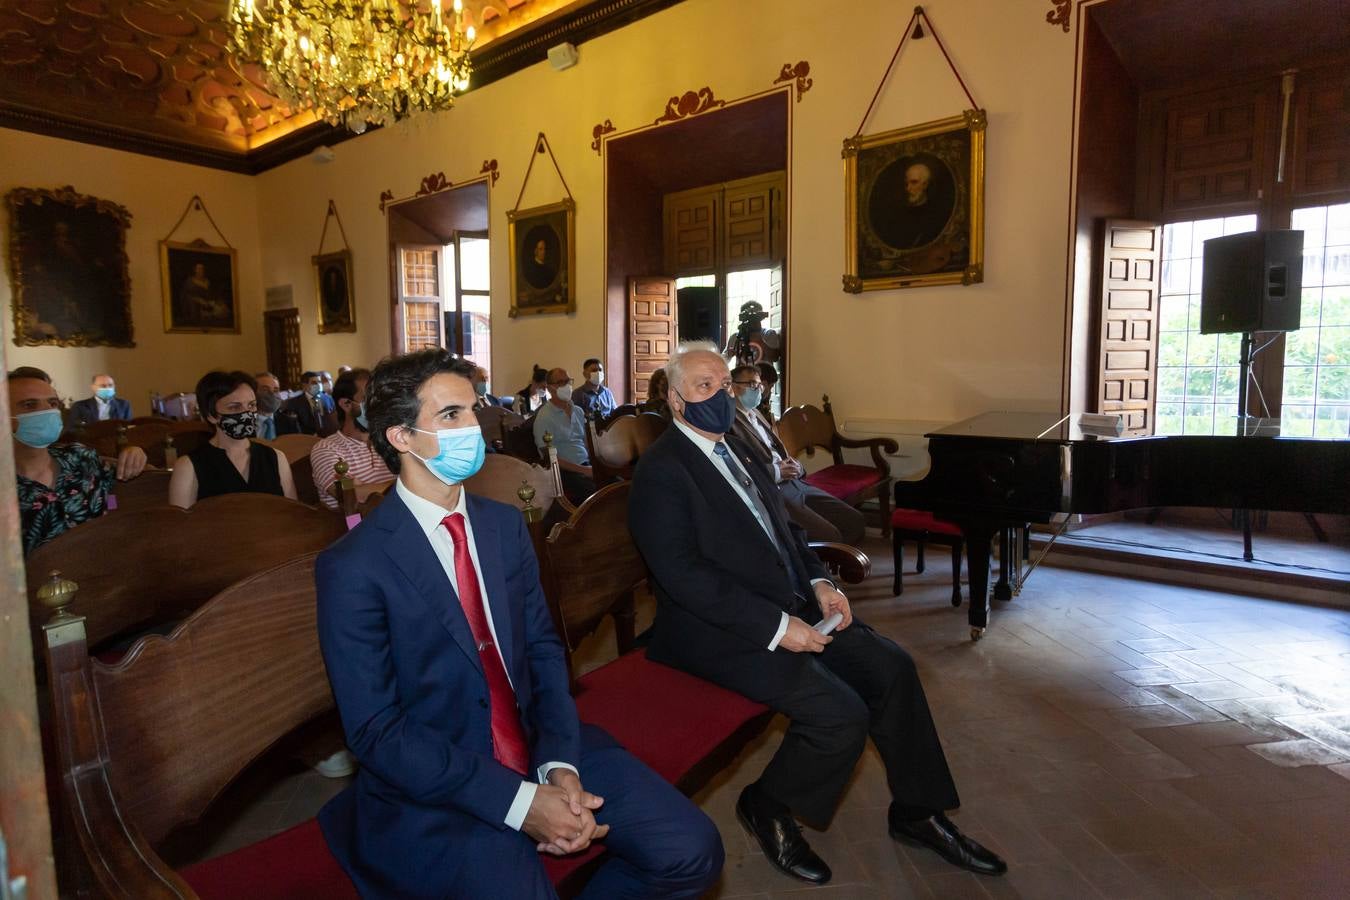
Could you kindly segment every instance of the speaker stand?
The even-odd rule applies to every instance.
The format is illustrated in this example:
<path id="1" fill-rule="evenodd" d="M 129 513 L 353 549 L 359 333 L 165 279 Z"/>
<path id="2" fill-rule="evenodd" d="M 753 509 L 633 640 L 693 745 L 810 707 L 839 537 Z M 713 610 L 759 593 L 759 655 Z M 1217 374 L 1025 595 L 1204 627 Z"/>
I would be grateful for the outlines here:
<path id="1" fill-rule="evenodd" d="M 1238 397 L 1237 438 L 1250 437 L 1248 426 L 1248 388 L 1252 373 L 1252 355 L 1254 336 L 1253 332 L 1245 331 L 1242 335 L 1240 353 L 1240 379 Z M 1249 511 L 1245 509 L 1235 511 L 1243 533 L 1243 560 L 1251 563 L 1254 559 L 1252 544 L 1252 526 Z"/>

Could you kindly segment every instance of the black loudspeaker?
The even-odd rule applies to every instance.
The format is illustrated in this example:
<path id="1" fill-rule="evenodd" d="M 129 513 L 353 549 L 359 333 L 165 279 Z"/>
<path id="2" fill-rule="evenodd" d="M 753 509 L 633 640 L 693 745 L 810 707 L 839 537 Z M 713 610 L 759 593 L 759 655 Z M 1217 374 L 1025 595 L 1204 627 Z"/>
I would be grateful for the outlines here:
<path id="1" fill-rule="evenodd" d="M 1301 287 L 1303 232 L 1294 230 L 1241 233 L 1204 241 L 1200 333 L 1205 334 L 1268 331 L 1292 331 L 1300 329 Z"/>

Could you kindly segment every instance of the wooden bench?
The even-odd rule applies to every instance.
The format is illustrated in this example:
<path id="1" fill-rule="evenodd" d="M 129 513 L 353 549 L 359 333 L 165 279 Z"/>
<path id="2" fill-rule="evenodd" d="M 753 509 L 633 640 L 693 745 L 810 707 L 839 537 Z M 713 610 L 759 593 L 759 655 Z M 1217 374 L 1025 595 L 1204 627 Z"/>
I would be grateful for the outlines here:
<path id="1" fill-rule="evenodd" d="M 777 425 L 780 438 L 789 454 L 795 457 L 803 452 L 812 457 L 818 447 L 828 450 L 833 457 L 833 464 L 804 476 L 806 482 L 855 507 L 875 497 L 880 505 L 882 536 L 889 536 L 891 532 L 891 481 L 889 465 L 882 453 L 898 453 L 898 443 L 892 439 L 880 437 L 857 440 L 843 437 L 838 432 L 829 399 L 827 394 L 823 399 L 823 410 L 812 405 L 796 406 L 785 410 Z M 871 467 L 845 463 L 843 452 L 845 448 L 869 449 L 872 461 Z"/>
<path id="2" fill-rule="evenodd" d="M 327 510 L 315 509 L 271 494 L 228 494 L 203 500 L 187 511 L 165 504 L 134 511 L 117 511 L 78 526 L 33 551 L 26 561 L 31 621 L 42 622 L 37 594 L 53 570 L 60 570 L 82 587 L 82 598 L 71 611 L 84 617 L 87 642 L 96 648 L 115 636 L 180 619 L 229 585 L 287 559 L 324 548 L 343 533 L 341 523 Z"/>
<path id="3" fill-rule="evenodd" d="M 600 425 L 588 419 L 586 435 L 588 454 L 592 465 L 593 479 L 599 488 L 621 480 L 631 480 L 639 457 L 665 430 L 669 422 L 655 413 L 635 413 L 613 416 Z"/>
<path id="4" fill-rule="evenodd" d="M 147 467 L 140 475 L 128 482 L 115 481 L 110 495 L 116 499 L 108 504 L 108 515 L 114 515 L 138 512 L 142 510 L 166 505 L 168 498 L 168 487 L 172 472 L 165 469 Z"/>

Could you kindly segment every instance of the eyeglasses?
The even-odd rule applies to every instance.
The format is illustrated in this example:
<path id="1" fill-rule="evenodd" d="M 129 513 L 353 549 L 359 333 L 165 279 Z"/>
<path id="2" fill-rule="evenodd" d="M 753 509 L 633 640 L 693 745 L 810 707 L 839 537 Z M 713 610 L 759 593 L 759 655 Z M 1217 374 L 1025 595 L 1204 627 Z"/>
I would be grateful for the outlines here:
<path id="1" fill-rule="evenodd" d="M 762 387 L 764 384 L 760 381 L 734 381 L 733 384 L 744 387 Z"/>

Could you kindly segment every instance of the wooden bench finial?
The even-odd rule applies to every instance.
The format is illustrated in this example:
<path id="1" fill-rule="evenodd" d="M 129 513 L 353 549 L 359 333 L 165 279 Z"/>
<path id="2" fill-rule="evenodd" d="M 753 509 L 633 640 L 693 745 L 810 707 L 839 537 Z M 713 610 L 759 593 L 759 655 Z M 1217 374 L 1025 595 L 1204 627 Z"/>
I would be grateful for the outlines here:
<path id="1" fill-rule="evenodd" d="M 124 425 L 118 425 L 117 431 L 116 445 L 119 451 L 129 445 L 128 426 Z"/>
<path id="2" fill-rule="evenodd" d="M 79 589 L 78 584 L 73 581 L 62 578 L 59 570 L 52 570 L 48 579 L 37 591 L 37 599 L 43 606 L 53 612 L 47 624 L 51 625 L 64 623 L 79 618 L 66 611 L 74 601 Z"/>
<path id="3" fill-rule="evenodd" d="M 339 458 L 335 464 L 334 468 L 335 472 L 339 479 L 344 478 L 347 474 L 349 470 L 349 464 L 343 459 Z"/>
<path id="4" fill-rule="evenodd" d="M 527 522 L 532 523 L 539 521 L 542 516 L 542 510 L 534 506 L 532 502 L 536 495 L 536 489 L 526 480 L 522 480 L 521 485 L 516 494 L 523 503 L 522 512 Z"/>
<path id="5" fill-rule="evenodd" d="M 164 464 L 166 469 L 172 470 L 177 461 L 177 451 L 174 444 L 174 438 L 171 432 L 166 432 L 163 439 L 164 457 Z"/>

